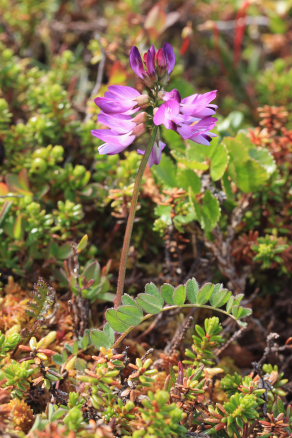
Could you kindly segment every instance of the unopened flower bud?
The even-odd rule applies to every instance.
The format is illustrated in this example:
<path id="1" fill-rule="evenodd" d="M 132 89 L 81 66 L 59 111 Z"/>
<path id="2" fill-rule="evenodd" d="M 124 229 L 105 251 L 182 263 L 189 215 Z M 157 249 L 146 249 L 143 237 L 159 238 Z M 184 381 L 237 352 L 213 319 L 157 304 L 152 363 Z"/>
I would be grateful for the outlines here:
<path id="1" fill-rule="evenodd" d="M 135 98 L 135 100 L 139 106 L 145 105 L 148 104 L 150 99 L 148 95 L 144 94 L 141 95 Z"/>
<path id="2" fill-rule="evenodd" d="M 141 136 L 142 135 L 146 132 L 146 127 L 144 123 L 141 123 L 137 125 L 133 130 L 133 134 L 137 137 Z"/>
<path id="3" fill-rule="evenodd" d="M 136 124 L 144 123 L 148 120 L 147 119 L 148 116 L 146 112 L 142 112 L 138 114 L 137 115 L 134 119 L 133 117 L 133 122 L 138 123 Z"/>
<path id="4" fill-rule="evenodd" d="M 159 49 L 156 55 L 156 59 L 157 67 L 158 65 L 160 71 L 163 72 L 166 70 L 167 65 L 167 61 L 164 50 L 162 49 L 163 48 Z"/>

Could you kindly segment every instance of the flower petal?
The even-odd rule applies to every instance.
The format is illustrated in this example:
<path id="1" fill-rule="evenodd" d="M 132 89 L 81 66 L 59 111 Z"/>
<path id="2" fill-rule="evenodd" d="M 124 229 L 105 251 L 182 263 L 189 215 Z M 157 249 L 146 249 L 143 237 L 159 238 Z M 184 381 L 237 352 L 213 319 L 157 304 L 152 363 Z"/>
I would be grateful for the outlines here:
<path id="1" fill-rule="evenodd" d="M 98 97 L 94 100 L 96 104 L 103 112 L 110 114 L 123 113 L 124 113 L 129 111 L 129 109 L 132 113 L 136 111 L 132 109 L 137 105 L 135 101 L 126 100 L 122 101 L 121 101 L 117 99 L 109 99 L 105 97 Z"/>
<path id="2" fill-rule="evenodd" d="M 127 148 L 127 146 L 113 144 L 107 143 L 105 143 L 98 148 L 99 154 L 104 155 L 104 154 L 111 155 L 117 154 L 121 152 Z"/>
<path id="3" fill-rule="evenodd" d="M 189 139 L 197 143 L 205 145 L 210 146 L 210 143 L 211 137 L 207 138 L 209 137 L 205 134 L 201 135 L 195 135 Z"/>
<path id="4" fill-rule="evenodd" d="M 130 99 L 134 99 L 139 96 L 140 96 L 141 93 L 137 90 L 134 88 L 128 86 L 120 85 L 112 85 L 108 87 L 109 92 L 110 92 L 115 94 L 121 97 L 129 98 Z"/>
<path id="5" fill-rule="evenodd" d="M 177 102 L 181 102 L 181 97 L 180 92 L 176 89 L 174 89 L 169 92 L 165 92 L 163 96 L 163 100 L 166 101 L 173 99 L 177 101 Z"/>
<path id="6" fill-rule="evenodd" d="M 98 117 L 98 121 L 106 126 L 110 128 L 115 132 L 121 134 L 123 134 L 133 130 L 135 128 L 136 124 L 137 123 L 133 122 L 131 116 L 123 116 L 127 118 L 121 118 L 121 114 L 112 115 L 101 113 Z"/>
<path id="7" fill-rule="evenodd" d="M 166 146 L 166 145 L 164 142 L 160 141 L 157 143 L 156 141 L 151 152 L 148 163 L 151 168 L 154 164 L 157 165 L 160 163 L 162 156 L 162 152 Z"/>
<path id="8" fill-rule="evenodd" d="M 98 130 L 93 130 L 91 131 L 93 135 L 106 142 L 109 143 L 118 145 L 122 145 L 126 147 L 130 145 L 135 139 L 135 135 L 133 135 L 130 133 L 120 135 L 116 133 L 109 129 L 100 129 Z"/>
<path id="9" fill-rule="evenodd" d="M 172 99 L 166 102 L 160 106 L 155 115 L 153 120 L 154 120 L 155 125 L 159 125 L 163 124 L 169 129 L 173 129 L 173 125 L 172 121 L 179 112 L 179 104 L 176 100 Z"/>

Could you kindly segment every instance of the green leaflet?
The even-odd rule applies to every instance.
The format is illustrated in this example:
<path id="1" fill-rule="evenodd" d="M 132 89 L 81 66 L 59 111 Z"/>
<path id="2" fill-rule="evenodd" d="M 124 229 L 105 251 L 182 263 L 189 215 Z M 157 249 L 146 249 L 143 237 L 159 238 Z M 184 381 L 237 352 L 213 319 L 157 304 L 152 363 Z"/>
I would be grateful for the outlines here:
<path id="1" fill-rule="evenodd" d="M 155 284 L 151 282 L 151 283 L 146 284 L 145 288 L 145 292 L 149 294 L 153 295 L 157 297 L 160 297 L 160 293 L 158 288 Z"/>
<path id="2" fill-rule="evenodd" d="M 143 318 L 143 314 L 141 310 L 137 306 L 129 305 L 121 305 L 118 310 L 114 309 L 108 309 L 106 313 L 106 318 L 109 323 L 113 329 L 119 332 L 123 332 L 132 326 L 139 325 Z"/>
<path id="3" fill-rule="evenodd" d="M 232 294 L 233 293 L 223 288 L 222 284 L 216 284 L 212 295 L 210 299 L 210 302 L 212 306 L 219 308 L 226 304 Z"/>
<path id="4" fill-rule="evenodd" d="M 128 329 L 131 325 L 128 324 L 121 320 L 120 320 L 118 311 L 116 310 L 111 308 L 106 311 L 106 318 L 111 327 L 116 331 L 120 333 L 122 333 Z"/>
<path id="5" fill-rule="evenodd" d="M 173 296 L 174 288 L 172 285 L 165 283 L 160 287 L 161 294 L 163 298 L 166 303 L 171 305 L 174 304 Z"/>
<path id="6" fill-rule="evenodd" d="M 199 286 L 195 278 L 191 278 L 193 279 L 189 279 L 186 284 L 186 291 L 188 299 L 190 302 L 191 303 L 196 303 L 197 301 L 197 295 L 199 291 Z"/>
<path id="7" fill-rule="evenodd" d="M 183 285 L 179 285 L 173 292 L 173 300 L 174 304 L 179 306 L 184 304 L 185 303 L 186 295 L 186 287 Z"/>
<path id="8" fill-rule="evenodd" d="M 206 283 L 199 291 L 197 295 L 197 303 L 201 305 L 204 304 L 206 304 L 210 299 L 214 290 L 214 284 L 210 283 Z"/>
<path id="9" fill-rule="evenodd" d="M 134 298 L 133 298 L 127 294 L 124 294 L 122 298 L 122 303 L 125 305 L 136 305 Z"/>
<path id="10" fill-rule="evenodd" d="M 164 301 L 162 297 L 157 297 L 153 295 L 145 293 L 140 293 L 142 294 L 139 294 L 136 300 L 137 304 L 146 312 L 151 314 L 155 314 L 160 313 L 163 307 Z"/>

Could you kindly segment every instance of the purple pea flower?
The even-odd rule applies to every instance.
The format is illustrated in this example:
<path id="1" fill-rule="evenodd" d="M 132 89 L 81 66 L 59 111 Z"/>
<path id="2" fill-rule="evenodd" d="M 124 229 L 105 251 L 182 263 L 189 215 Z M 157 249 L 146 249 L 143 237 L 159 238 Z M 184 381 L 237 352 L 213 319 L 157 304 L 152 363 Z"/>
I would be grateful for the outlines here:
<path id="1" fill-rule="evenodd" d="M 166 43 L 163 47 L 157 51 L 154 45 L 143 55 L 143 61 L 139 51 L 137 47 L 132 47 L 130 54 L 130 63 L 133 70 L 137 76 L 144 80 L 147 85 L 150 85 L 157 80 L 162 78 L 166 75 L 168 76 L 173 71 L 176 61 L 175 53 L 170 43 Z"/>
<path id="2" fill-rule="evenodd" d="M 97 97 L 95 100 L 96 105 L 100 107 L 102 111 L 106 113 L 113 114 L 117 113 L 132 114 L 136 111 L 135 107 L 136 108 L 138 104 L 139 97 L 142 96 L 140 92 L 132 87 L 116 85 L 111 85 L 105 95 L 105 97 Z"/>
<path id="3" fill-rule="evenodd" d="M 96 98 L 95 103 L 100 107 L 102 111 L 99 115 L 99 121 L 110 129 L 104 129 L 92 130 L 92 135 L 106 142 L 99 147 L 99 153 L 112 155 L 120 153 L 133 143 L 137 136 L 142 135 L 145 131 L 145 121 L 147 116 L 145 112 L 140 112 L 135 115 L 140 109 L 139 105 L 144 104 L 148 99 L 147 95 L 143 95 L 135 89 L 127 86 L 122 86 L 114 85 L 109 87 L 109 90 L 105 93 L 105 97 Z"/>
<path id="4" fill-rule="evenodd" d="M 163 88 L 174 68 L 176 60 L 173 47 L 167 42 L 163 47 L 157 51 L 154 44 L 142 57 L 137 47 L 132 48 L 130 54 L 130 62 L 134 71 L 144 82 L 148 89 L 154 87 L 156 97 L 153 102 L 154 93 L 149 92 L 150 96 L 146 94 L 142 94 L 137 90 L 128 86 L 114 85 L 110 86 L 104 97 L 95 98 L 95 102 L 100 108 L 99 121 L 109 129 L 99 129 L 91 131 L 93 135 L 105 142 L 99 148 L 100 154 L 118 154 L 130 146 L 138 137 L 146 132 L 146 122 L 153 116 L 153 123 L 158 126 L 162 125 L 179 133 L 184 139 L 188 139 L 204 145 L 210 145 L 211 138 L 217 136 L 210 131 L 215 127 L 217 119 L 212 117 L 216 112 L 218 106 L 211 103 L 216 97 L 216 90 L 203 94 L 195 94 L 182 99 L 179 91 L 175 89 L 169 92 L 164 91 Z M 150 166 L 160 163 L 163 151 L 166 145 L 161 139 L 161 130 L 159 130 L 148 162 Z M 150 105 L 151 107 L 146 113 L 142 110 Z M 144 150 L 138 149 L 139 154 L 145 154 Z M 165 101 L 159 107 L 161 100 Z"/>
<path id="5" fill-rule="evenodd" d="M 209 131 L 216 126 L 217 119 L 212 117 L 215 113 L 218 105 L 210 104 L 211 101 L 215 99 L 217 91 L 216 90 L 203 94 L 195 94 L 183 99 L 182 100 L 178 90 L 172 90 L 171 92 L 165 93 L 162 97 L 166 102 L 159 107 L 154 116 L 153 122 L 157 125 L 163 125 L 168 129 L 176 130 L 184 139 L 189 139 L 201 144 L 210 145 L 211 138 L 217 135 Z"/>

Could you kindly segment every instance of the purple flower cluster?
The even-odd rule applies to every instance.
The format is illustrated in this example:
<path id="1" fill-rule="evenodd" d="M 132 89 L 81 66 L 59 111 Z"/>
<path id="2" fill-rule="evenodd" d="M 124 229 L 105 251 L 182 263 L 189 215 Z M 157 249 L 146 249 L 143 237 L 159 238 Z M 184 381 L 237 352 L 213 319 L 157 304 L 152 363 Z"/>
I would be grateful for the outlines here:
<path id="1" fill-rule="evenodd" d="M 136 137 L 144 133 L 145 129 L 146 113 L 142 112 L 138 113 L 141 104 L 147 97 L 135 89 L 127 86 L 111 85 L 105 95 L 105 97 L 99 97 L 95 99 L 95 103 L 99 106 L 102 111 L 99 115 L 99 121 L 110 129 L 103 129 L 93 130 L 92 134 L 105 142 L 99 149 L 99 154 L 107 154 L 111 155 L 120 153 L 133 143 Z"/>
<path id="2" fill-rule="evenodd" d="M 136 139 L 147 131 L 147 127 L 164 125 L 168 129 L 172 129 L 179 133 L 182 137 L 204 145 L 209 145 L 211 140 L 216 135 L 210 131 L 215 127 L 217 119 L 213 117 L 218 106 L 210 103 L 215 99 L 217 91 L 213 91 L 203 94 L 195 94 L 183 99 L 181 97 L 179 91 L 175 89 L 170 92 L 163 91 L 163 85 L 173 70 L 176 60 L 173 48 L 167 43 L 157 51 L 153 45 L 144 55 L 143 60 L 137 47 L 133 47 L 130 54 L 130 61 L 132 68 L 138 77 L 142 79 L 148 89 L 155 90 L 155 94 L 150 91 L 151 96 L 141 93 L 132 87 L 115 85 L 110 86 L 104 97 L 95 98 L 95 102 L 100 109 L 99 122 L 110 128 L 93 130 L 92 134 L 105 142 L 99 149 L 100 154 L 117 154 L 123 151 L 133 143 Z M 149 161 L 150 166 L 160 163 L 162 152 L 166 145 L 161 141 L 159 129 L 159 134 L 153 147 Z M 138 149 L 139 153 L 143 154 L 144 150 Z"/>
<path id="3" fill-rule="evenodd" d="M 155 113 L 153 121 L 155 125 L 163 125 L 167 128 L 177 131 L 183 138 L 193 140 L 194 142 L 206 145 L 210 145 L 211 138 L 217 135 L 209 131 L 216 126 L 217 119 L 212 117 L 215 113 L 218 105 L 211 104 L 209 103 L 215 99 L 217 92 L 216 90 L 203 94 L 195 94 L 183 99 L 182 100 L 178 90 L 173 90 L 169 93 L 165 93 L 162 99 L 167 101 L 160 106 Z"/>

